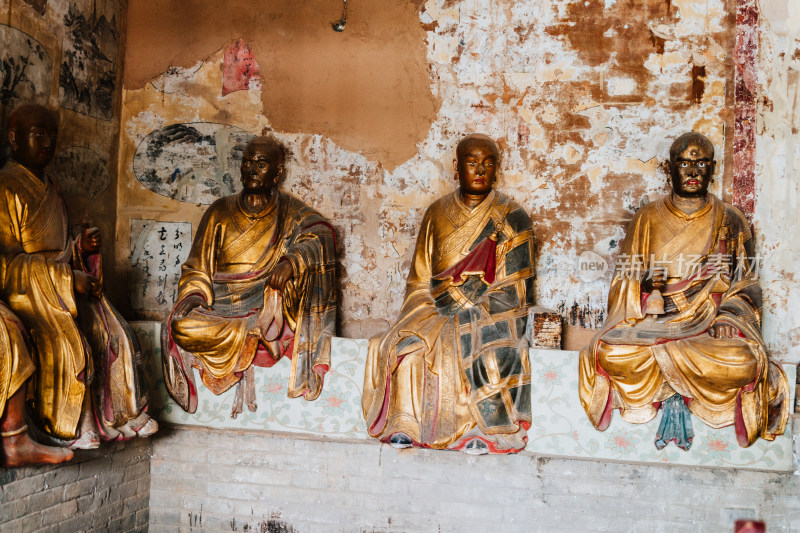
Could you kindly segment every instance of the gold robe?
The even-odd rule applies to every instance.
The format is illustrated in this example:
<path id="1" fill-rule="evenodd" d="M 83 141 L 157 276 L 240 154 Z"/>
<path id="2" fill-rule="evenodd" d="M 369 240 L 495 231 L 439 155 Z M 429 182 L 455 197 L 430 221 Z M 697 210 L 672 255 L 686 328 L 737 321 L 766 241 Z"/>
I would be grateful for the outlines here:
<path id="1" fill-rule="evenodd" d="M 241 195 L 228 196 L 213 203 L 206 212 L 197 230 L 189 257 L 183 266 L 179 287 L 178 302 L 193 294 L 200 295 L 211 309 L 197 308 L 182 318 L 170 318 L 165 349 L 167 374 L 177 371 L 181 390 L 174 386 L 170 392 L 185 410 L 193 413 L 196 406 L 196 394 L 189 367 L 193 364 L 200 369 L 203 383 L 215 394 L 221 394 L 239 382 L 243 373 L 256 359 L 258 353 L 266 353 L 257 318 L 265 297 L 265 278 L 279 261 L 290 261 L 296 274 L 286 285 L 282 294 L 283 333 L 280 338 L 280 352 L 260 358 L 259 366 L 270 366 L 284 354 L 292 359 L 288 396 L 314 400 L 321 394 L 324 374 L 330 368 L 330 342 L 335 330 L 336 297 L 335 290 L 335 239 L 332 227 L 317 213 L 292 196 L 279 192 L 264 211 L 256 215 L 248 213 L 241 204 Z"/>
<path id="2" fill-rule="evenodd" d="M 16 162 L 10 160 L 0 171 L 0 258 L 0 294 L 27 329 L 36 350 L 35 411 L 46 431 L 57 438 L 72 439 L 76 436 L 87 384 L 91 383 L 96 365 L 99 370 L 92 403 L 101 439 L 122 438 L 114 428 L 135 418 L 146 408 L 147 400 L 142 387 L 141 356 L 135 336 L 104 296 L 76 299 L 73 288 L 73 269 L 80 269 L 102 279 L 99 253 L 81 257 L 72 239 L 68 238 L 68 223 L 65 207 L 55 186 L 47 180 L 42 181 Z M 90 334 L 84 339 L 78 323 Z"/>
<path id="3" fill-rule="evenodd" d="M 619 408 L 624 419 L 633 423 L 644 423 L 655 417 L 660 403 L 676 393 L 689 400 L 688 409 L 709 426 L 717 428 L 734 424 L 740 445 L 749 446 L 759 437 L 771 440 L 784 431 L 789 411 L 789 392 L 787 380 L 782 369 L 769 361 L 760 332 L 761 292 L 752 260 L 754 256 L 752 236 L 747 221 L 739 210 L 709 194 L 707 204 L 696 213 L 686 214 L 676 208 L 670 197 L 648 204 L 639 211 L 631 222 L 620 249 L 619 264 L 626 263 L 626 268 L 617 270 L 608 296 L 608 321 L 580 356 L 579 387 L 581 403 L 594 426 L 602 431 L 609 425 L 613 409 Z M 654 318 L 645 316 L 643 310 L 650 294 L 642 291 L 642 278 L 651 269 L 666 273 L 667 285 L 663 292 L 666 314 Z M 741 333 L 738 337 L 717 339 L 710 336 L 708 329 L 718 323 L 735 326 Z"/>
<path id="4" fill-rule="evenodd" d="M 19 320 L 5 304 L 0 301 L 0 418 L 4 413 L 7 400 L 16 393 L 35 371 L 35 366 L 30 355 L 27 337 L 23 326 Z"/>
<path id="5" fill-rule="evenodd" d="M 406 296 L 398 320 L 386 334 L 370 339 L 361 407 L 371 436 L 386 440 L 399 431 L 409 436 L 417 446 L 461 449 L 472 437 L 482 438 L 492 452 L 514 452 L 524 448 L 530 420 L 530 367 L 525 330 L 528 310 L 533 298 L 533 242 L 530 218 L 520 205 L 494 191 L 474 210 L 465 207 L 457 191 L 433 203 L 423 218 L 407 283 Z"/>

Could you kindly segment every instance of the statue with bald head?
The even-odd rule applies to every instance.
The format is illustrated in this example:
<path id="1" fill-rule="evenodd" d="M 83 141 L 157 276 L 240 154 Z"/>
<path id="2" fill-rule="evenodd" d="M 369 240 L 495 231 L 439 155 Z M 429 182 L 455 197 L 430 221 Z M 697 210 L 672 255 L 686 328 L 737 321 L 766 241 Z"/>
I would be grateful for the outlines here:
<path id="1" fill-rule="evenodd" d="M 141 355 L 137 339 L 128 325 L 104 295 L 99 229 L 86 226 L 74 236 L 69 234 L 67 211 L 56 187 L 43 173 L 53 155 L 58 136 L 58 122 L 50 111 L 38 105 L 23 105 L 13 110 L 8 119 L 8 141 L 13 156 L 0 171 L 0 242 L 0 295 L 17 319 L 7 321 L 0 332 L 0 346 L 21 362 L 27 345 L 35 355 L 34 365 L 33 417 L 55 441 L 73 448 L 94 448 L 102 441 L 124 440 L 137 436 L 150 436 L 159 426 L 147 414 L 147 396 L 144 386 Z M 28 367 L 19 363 L 0 365 L 0 377 L 4 370 L 18 371 Z M 0 391 L 0 406 L 7 395 L 13 397 L 13 386 Z M 27 335 L 18 335 L 17 330 L 26 331 Z M 9 408 L 18 405 L 10 401 Z"/>
<path id="2" fill-rule="evenodd" d="M 761 291 L 757 278 L 757 264 L 750 226 L 742 212 L 707 192 L 715 172 L 714 146 L 708 138 L 693 131 L 676 138 L 669 151 L 670 194 L 641 208 L 631 221 L 620 247 L 618 264 L 608 296 L 608 319 L 589 346 L 581 352 L 579 372 L 580 400 L 592 424 L 601 431 L 609 427 L 614 409 L 619 409 L 624 420 L 634 423 L 647 423 L 663 408 L 663 413 L 654 443 L 659 449 L 671 442 L 686 450 L 691 446 L 693 432 L 690 413 L 712 428 L 734 425 L 739 444 L 745 448 L 759 438 L 771 440 L 784 432 L 790 406 L 787 380 L 781 368 L 770 361 L 760 332 Z"/>
<path id="3" fill-rule="evenodd" d="M 185 411 L 193 413 L 198 405 L 192 367 L 198 368 L 204 385 L 218 395 L 237 385 L 232 416 L 237 416 L 245 403 L 251 411 L 256 409 L 253 366 L 269 367 L 285 356 L 292 360 L 288 396 L 315 400 L 322 391 L 324 375 L 330 367 L 331 339 L 335 332 L 336 312 L 335 263 L 335 234 L 330 224 L 318 213 L 293 196 L 279 190 L 278 185 L 284 177 L 286 150 L 275 138 L 265 136 L 255 139 L 244 148 L 241 166 L 242 192 L 216 201 L 206 211 L 196 231 L 189 257 L 182 267 L 178 296 L 164 333 L 163 350 L 165 379 L 170 394 Z"/>
<path id="4" fill-rule="evenodd" d="M 501 158 L 496 144 L 486 135 L 474 134 L 464 137 L 456 147 L 455 176 L 460 188 L 434 202 L 426 211 L 418 235 L 400 315 L 389 331 L 370 340 L 365 375 L 362 407 L 370 435 L 399 448 L 412 446 L 461 450 L 473 454 L 518 452 L 525 447 L 530 421 L 530 365 L 525 334 L 528 310 L 533 301 L 533 240 L 531 219 L 520 205 L 494 189 Z"/>

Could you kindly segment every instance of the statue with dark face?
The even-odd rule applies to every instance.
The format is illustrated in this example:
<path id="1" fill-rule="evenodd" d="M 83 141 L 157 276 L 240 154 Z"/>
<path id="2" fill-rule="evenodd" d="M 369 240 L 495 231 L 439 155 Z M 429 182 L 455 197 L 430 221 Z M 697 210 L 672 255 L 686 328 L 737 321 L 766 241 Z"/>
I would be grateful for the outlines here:
<path id="1" fill-rule="evenodd" d="M 189 257 L 183 266 L 177 301 L 169 319 L 163 350 L 166 380 L 170 394 L 187 412 L 195 412 L 197 399 L 192 366 L 199 368 L 202 381 L 214 394 L 221 394 L 238 384 L 233 416 L 241 412 L 243 403 L 255 410 L 252 365 L 270 367 L 284 356 L 290 358 L 292 367 L 288 395 L 313 400 L 321 393 L 324 375 L 330 366 L 330 344 L 335 328 L 335 237 L 331 226 L 317 213 L 295 198 L 277 189 L 284 172 L 285 150 L 270 137 L 260 137 L 245 147 L 241 165 L 242 192 L 216 201 L 207 210 L 197 230 Z"/>
<path id="2" fill-rule="evenodd" d="M 709 139 L 698 133 L 686 133 L 675 140 L 670 149 L 669 171 L 672 190 L 668 196 L 645 206 L 637 212 L 621 245 L 618 264 L 626 266 L 616 272 L 609 293 L 607 322 L 589 346 L 580 353 L 580 400 L 590 420 L 601 431 L 609 426 L 614 409 L 618 408 L 626 422 L 647 423 L 663 407 L 663 414 L 656 437 L 656 446 L 661 448 L 671 441 L 688 450 L 694 437 L 690 413 L 713 428 L 734 425 L 740 446 L 750 446 L 758 437 L 770 440 L 783 433 L 789 411 L 789 388 L 783 371 L 769 360 L 760 331 L 761 290 L 757 280 L 754 246 L 749 224 L 741 212 L 707 192 L 715 171 L 714 148 Z"/>
<path id="3" fill-rule="evenodd" d="M 100 231 L 86 226 L 74 239 L 69 236 L 66 210 L 56 188 L 43 174 L 53 155 L 58 133 L 57 121 L 47 109 L 36 105 L 25 105 L 14 110 L 9 117 L 8 138 L 13 157 L 0 171 L 0 225 L 5 229 L 0 235 L 0 294 L 30 335 L 36 354 L 36 385 L 33 404 L 36 417 L 50 436 L 74 448 L 97 447 L 101 441 L 125 440 L 135 436 L 150 436 L 159 427 L 146 413 L 147 400 L 140 371 L 142 364 L 138 342 L 127 324 L 104 296 L 100 249 Z"/>
<path id="4" fill-rule="evenodd" d="M 370 340 L 362 402 L 362 407 L 370 435 L 399 448 L 411 446 L 462 450 L 473 454 L 517 452 L 524 448 L 530 421 L 530 366 L 525 332 L 528 310 L 533 301 L 533 240 L 531 219 L 519 204 L 494 190 L 500 161 L 498 148 L 488 136 L 472 134 L 459 141 L 454 162 L 459 189 L 431 204 L 423 218 L 407 282 L 405 300 L 398 319 L 388 332 Z"/>

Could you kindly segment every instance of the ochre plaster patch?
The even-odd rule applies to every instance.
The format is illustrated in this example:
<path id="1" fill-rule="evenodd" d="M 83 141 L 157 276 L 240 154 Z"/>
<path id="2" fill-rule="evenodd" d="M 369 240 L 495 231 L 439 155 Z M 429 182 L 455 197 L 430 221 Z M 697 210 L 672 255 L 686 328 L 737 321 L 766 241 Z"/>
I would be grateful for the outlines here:
<path id="1" fill-rule="evenodd" d="M 361 153 L 391 169 L 415 155 L 417 143 L 425 138 L 438 107 L 438 100 L 431 92 L 429 70 L 425 57 L 425 34 L 420 25 L 417 7 L 410 3 L 385 0 L 351 3 L 345 30 L 340 33 L 333 31 L 330 22 L 340 17 L 341 4 L 327 0 L 313 0 L 301 2 L 260 2 L 257 6 L 246 0 L 189 2 L 185 0 L 157 0 L 150 2 L 132 2 L 129 8 L 128 52 L 125 65 L 125 88 L 136 91 L 171 67 L 189 67 L 199 60 L 204 60 L 232 41 L 241 39 L 249 45 L 260 68 L 263 104 L 250 112 L 265 114 L 275 130 L 290 133 L 309 133 L 325 135 L 347 150 Z"/>

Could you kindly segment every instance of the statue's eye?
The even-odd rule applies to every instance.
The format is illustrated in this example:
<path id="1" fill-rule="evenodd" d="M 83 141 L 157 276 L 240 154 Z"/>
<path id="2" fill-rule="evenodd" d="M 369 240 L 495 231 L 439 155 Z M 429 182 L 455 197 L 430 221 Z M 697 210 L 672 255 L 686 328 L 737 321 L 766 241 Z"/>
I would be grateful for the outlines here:
<path id="1" fill-rule="evenodd" d="M 259 162 L 258 165 L 259 168 L 262 169 L 266 168 L 266 164 L 263 162 Z"/>
<path id="2" fill-rule="evenodd" d="M 707 163 L 702 161 L 700 162 L 698 162 L 697 166 L 700 168 L 705 168 L 707 165 Z"/>
<path id="3" fill-rule="evenodd" d="M 683 161 L 679 163 L 679 166 L 682 168 L 688 168 L 689 164 L 687 163 L 689 162 Z"/>

